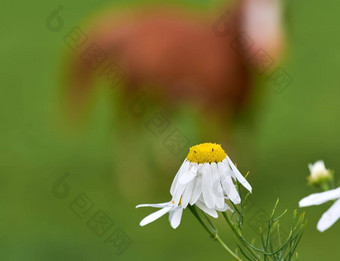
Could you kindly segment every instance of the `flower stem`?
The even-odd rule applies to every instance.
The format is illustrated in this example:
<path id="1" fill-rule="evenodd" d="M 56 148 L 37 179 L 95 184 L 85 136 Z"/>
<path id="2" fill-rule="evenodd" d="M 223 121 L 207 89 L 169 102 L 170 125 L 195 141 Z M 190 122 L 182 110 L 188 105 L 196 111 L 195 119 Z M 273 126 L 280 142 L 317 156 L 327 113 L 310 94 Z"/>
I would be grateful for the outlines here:
<path id="1" fill-rule="evenodd" d="M 215 236 L 215 238 L 230 255 L 233 256 L 234 259 L 240 261 L 242 261 L 242 259 L 241 259 L 230 249 L 218 235 L 217 233 Z"/>
<path id="2" fill-rule="evenodd" d="M 323 191 L 327 191 L 331 188 L 328 187 L 330 187 L 328 183 L 324 183 L 322 185 L 321 183 L 321 188 Z"/>
<path id="3" fill-rule="evenodd" d="M 221 245 L 234 259 L 238 261 L 242 261 L 242 259 L 235 254 L 225 243 L 219 236 L 216 230 L 212 230 L 202 219 L 198 214 L 196 209 L 195 206 L 190 206 L 189 204 L 189 208 L 193 214 L 206 231 L 209 233 L 212 238 L 218 241 Z"/>
<path id="4" fill-rule="evenodd" d="M 257 259 L 258 259 L 258 257 L 254 250 L 248 246 L 248 245 L 244 243 L 243 237 L 235 227 L 233 223 L 229 217 L 226 212 L 222 212 L 223 215 L 228 224 L 232 230 L 233 232 L 236 236 L 249 252 L 251 255 Z"/>

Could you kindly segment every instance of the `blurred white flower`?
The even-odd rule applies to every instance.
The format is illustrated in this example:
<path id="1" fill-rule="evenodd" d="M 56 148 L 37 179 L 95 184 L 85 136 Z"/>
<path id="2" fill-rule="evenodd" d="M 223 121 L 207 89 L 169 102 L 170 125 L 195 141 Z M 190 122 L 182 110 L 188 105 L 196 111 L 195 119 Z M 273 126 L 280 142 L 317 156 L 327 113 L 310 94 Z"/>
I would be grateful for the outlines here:
<path id="1" fill-rule="evenodd" d="M 236 204 L 240 204 L 240 197 L 233 181 L 238 180 L 250 193 L 252 189 L 248 182 L 241 174 L 220 145 L 212 143 L 205 143 L 191 147 L 187 156 L 176 175 L 171 186 L 170 191 L 172 198 L 171 202 L 159 204 L 147 204 L 136 206 L 140 207 L 148 206 L 153 207 L 159 207 L 163 208 L 143 219 L 140 225 L 145 225 L 151 222 L 165 214 L 170 212 L 170 223 L 175 229 L 179 224 L 181 216 L 182 210 L 186 208 L 189 204 L 198 206 L 202 211 L 215 218 L 219 217 L 216 211 L 226 211 L 229 207 L 225 200 L 226 198 Z"/>
<path id="2" fill-rule="evenodd" d="M 326 230 L 334 224 L 340 217 L 340 186 L 339 188 L 319 193 L 315 193 L 308 196 L 304 198 L 299 202 L 299 206 L 302 207 L 310 206 L 315 205 L 319 205 L 331 200 L 336 200 L 334 204 L 323 214 L 317 225 L 317 229 L 322 232 Z"/>
<path id="3" fill-rule="evenodd" d="M 332 174 L 332 170 L 331 172 L 328 168 L 327 170 L 324 163 L 321 159 L 313 164 L 309 164 L 308 166 L 310 171 L 310 175 L 308 178 L 310 184 L 313 185 L 320 185 L 331 180 L 333 175 Z"/>

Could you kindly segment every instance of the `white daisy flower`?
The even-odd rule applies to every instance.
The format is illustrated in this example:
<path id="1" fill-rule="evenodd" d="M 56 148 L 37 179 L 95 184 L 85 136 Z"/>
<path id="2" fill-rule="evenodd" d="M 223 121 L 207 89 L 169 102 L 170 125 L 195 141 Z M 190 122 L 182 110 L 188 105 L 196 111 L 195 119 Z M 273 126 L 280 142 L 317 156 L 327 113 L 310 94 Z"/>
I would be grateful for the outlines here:
<path id="1" fill-rule="evenodd" d="M 205 205 L 209 209 L 215 209 L 224 208 L 225 202 L 225 196 L 235 204 L 240 204 L 240 197 L 236 188 L 233 182 L 233 179 L 238 181 L 247 189 L 251 192 L 252 188 L 245 178 L 241 174 L 222 148 L 220 145 L 211 143 L 204 143 L 192 147 L 178 172 L 171 186 L 170 192 L 173 197 L 173 201 L 177 204 L 181 198 L 181 203 L 184 208 L 190 203 L 190 205 L 195 204 L 200 197 Z"/>
<path id="2" fill-rule="evenodd" d="M 331 200 L 336 200 L 334 204 L 323 214 L 317 225 L 317 229 L 321 232 L 325 231 L 326 230 L 334 224 L 340 217 L 340 186 L 339 188 L 319 193 L 315 193 L 308 196 L 304 198 L 299 202 L 299 206 L 302 207 L 310 206 L 315 205 L 319 205 Z"/>
<path id="3" fill-rule="evenodd" d="M 251 192 L 252 188 L 248 182 L 241 174 L 220 145 L 212 143 L 205 143 L 191 147 L 187 156 L 176 175 L 170 188 L 170 192 L 172 199 L 169 203 L 140 205 L 136 207 L 144 206 L 159 207 L 164 208 L 143 219 L 140 225 L 145 225 L 151 222 L 165 214 L 170 212 L 170 222 L 173 227 L 173 223 L 178 226 L 177 221 L 172 221 L 173 217 L 172 212 L 181 211 L 186 208 L 188 204 L 197 206 L 203 211 L 216 219 L 218 215 L 216 211 L 224 211 L 230 209 L 225 201 L 226 198 L 235 204 L 239 204 L 241 199 L 233 182 L 237 180 L 248 190 Z M 178 214 L 180 223 L 181 215 Z"/>
<path id="4" fill-rule="evenodd" d="M 327 170 L 324 163 L 321 159 L 313 164 L 309 164 L 308 166 L 310 171 L 310 175 L 308 178 L 310 184 L 313 185 L 319 185 L 326 182 L 330 181 L 332 179 L 333 173 L 328 168 Z"/>

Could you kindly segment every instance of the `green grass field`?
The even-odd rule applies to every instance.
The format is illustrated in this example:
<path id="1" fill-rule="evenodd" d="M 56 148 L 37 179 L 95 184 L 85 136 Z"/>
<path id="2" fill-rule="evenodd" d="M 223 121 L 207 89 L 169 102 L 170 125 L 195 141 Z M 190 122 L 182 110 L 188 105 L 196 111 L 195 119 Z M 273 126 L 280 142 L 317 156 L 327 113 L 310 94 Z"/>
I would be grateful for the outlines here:
<path id="1" fill-rule="evenodd" d="M 0 162 L 1 247 L 0 260 L 203 260 L 220 259 L 231 260 L 219 245 L 209 238 L 189 211 L 185 211 L 181 225 L 177 230 L 173 230 L 165 217 L 144 228 L 139 227 L 140 220 L 149 213 L 151 209 L 134 209 L 138 203 L 166 202 L 172 178 L 186 155 L 175 156 L 165 149 L 161 143 L 144 128 L 134 137 L 134 132 L 120 124 L 118 112 L 112 110 L 112 90 L 101 92 L 87 122 L 71 135 L 59 113 L 60 95 L 59 81 L 66 49 L 62 38 L 73 26 L 80 24 L 97 10 L 113 5 L 119 8 L 138 4 L 142 1 L 86 1 L 50 2 L 33 0 L 29 2 L 4 2 L 1 9 L 0 74 L 1 87 Z M 288 54 L 284 67 L 293 78 L 293 83 L 279 95 L 262 78 L 257 81 L 263 86 L 263 94 L 252 117 L 253 126 L 251 130 L 247 130 L 243 120 L 235 126 L 234 133 L 238 154 L 237 162 L 243 172 L 251 170 L 250 181 L 253 186 L 253 207 L 249 214 L 250 223 L 259 209 L 269 212 L 276 199 L 280 197 L 280 209 L 288 208 L 292 212 L 300 199 L 314 191 L 306 186 L 307 164 L 322 158 L 328 167 L 340 173 L 340 162 L 337 158 L 340 150 L 340 106 L 339 99 L 340 35 L 338 31 L 338 16 L 340 4 L 335 1 L 305 1 L 288 1 L 287 31 L 289 46 Z M 340 259 L 339 240 L 340 224 L 336 224 L 328 231 L 320 234 L 316 229 L 316 222 L 328 206 L 305 208 L 309 223 L 299 249 L 300 260 L 320 260 L 335 261 Z M 98 210 L 103 210 L 113 223 L 106 233 L 101 236 L 92 231 L 89 219 Z M 45 25 L 46 17 L 61 4 L 64 8 L 62 12 L 65 27 L 59 32 L 50 32 Z M 172 123 L 190 136 L 191 143 L 199 142 L 187 113 L 183 112 L 173 119 Z M 108 241 L 108 236 L 120 229 L 133 241 L 122 254 L 118 255 L 119 249 Z M 89 214 L 79 217 L 75 214 L 74 203 L 80 193 L 85 193 L 94 205 Z M 70 174 L 66 181 L 70 189 L 64 199 L 56 198 L 53 188 L 56 181 L 66 173 Z M 197 7 L 200 11 L 211 10 L 220 1 L 187 0 L 182 2 L 187 7 Z M 118 169 L 115 164 L 120 149 L 117 144 L 125 151 L 131 151 L 131 157 L 126 156 Z M 220 219 L 218 224 L 225 239 L 232 245 L 231 233 Z M 116 143 L 126 131 L 129 138 Z M 139 176 L 140 168 L 150 173 Z M 250 225 L 249 235 L 256 234 Z M 153 151 L 146 157 L 139 156 L 149 153 L 148 148 Z M 158 162 L 162 158 L 169 164 Z M 168 166 L 168 173 L 162 172 Z"/>

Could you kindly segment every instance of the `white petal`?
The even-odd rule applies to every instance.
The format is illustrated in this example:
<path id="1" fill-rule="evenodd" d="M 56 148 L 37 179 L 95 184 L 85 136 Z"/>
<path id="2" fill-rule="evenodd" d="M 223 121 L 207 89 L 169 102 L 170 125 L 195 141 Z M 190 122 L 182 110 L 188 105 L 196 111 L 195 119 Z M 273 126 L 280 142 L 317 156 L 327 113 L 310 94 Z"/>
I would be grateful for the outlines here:
<path id="1" fill-rule="evenodd" d="M 202 172 L 202 190 L 203 198 L 205 203 L 208 208 L 213 208 L 215 205 L 214 195 L 212 191 L 212 187 L 213 185 L 212 180 L 211 167 L 209 163 L 205 163 L 202 168 L 201 170 Z"/>
<path id="2" fill-rule="evenodd" d="M 231 168 L 231 167 L 228 162 L 228 159 L 227 158 L 225 159 L 220 163 L 219 164 L 219 168 L 220 166 L 222 170 L 225 175 L 228 171 L 228 175 L 230 175 L 235 182 L 237 179 Z"/>
<path id="3" fill-rule="evenodd" d="M 309 164 L 308 166 L 310 170 L 312 176 L 316 176 L 320 173 L 328 172 L 327 171 L 327 170 L 323 161 L 321 160 L 318 161 L 313 164 Z"/>
<path id="4" fill-rule="evenodd" d="M 197 173 L 197 165 L 193 165 L 189 171 L 185 172 L 179 177 L 178 182 L 181 184 L 186 184 L 196 177 Z"/>
<path id="5" fill-rule="evenodd" d="M 176 183 L 175 188 L 172 195 L 173 195 L 172 201 L 174 201 L 174 205 L 176 206 L 178 205 L 184 191 L 186 186 L 185 184 L 180 184 L 178 181 L 177 184 Z M 184 164 L 183 169 L 182 167 L 181 173 L 179 173 L 178 179 L 180 179 L 183 174 L 188 171 L 190 165 L 188 161 L 187 160 Z"/>
<path id="6" fill-rule="evenodd" d="M 140 222 L 140 226 L 143 226 L 148 224 L 152 222 L 169 212 L 173 207 L 174 206 L 167 206 L 169 207 L 165 207 L 151 214 L 146 217 Z"/>
<path id="7" fill-rule="evenodd" d="M 179 225 L 180 224 L 182 215 L 183 209 L 182 207 L 179 207 L 175 208 L 175 209 L 171 211 L 169 218 L 170 223 L 173 228 L 176 229 Z"/>
<path id="8" fill-rule="evenodd" d="M 195 180 L 193 180 L 187 184 L 182 196 L 181 202 L 181 206 L 184 208 L 186 208 L 192 196 L 194 188 L 195 182 Z"/>
<path id="9" fill-rule="evenodd" d="M 227 159 L 230 166 L 238 181 L 250 192 L 252 192 L 252 188 L 250 184 L 248 182 L 242 175 L 233 163 L 227 155 Z"/>
<path id="10" fill-rule="evenodd" d="M 180 201 L 184 191 L 186 187 L 186 185 L 178 184 L 174 193 L 172 200 L 173 201 L 175 206 L 176 206 L 180 203 L 178 202 Z"/>
<path id="11" fill-rule="evenodd" d="M 201 195 L 202 191 L 202 179 L 201 175 L 198 175 L 196 179 L 194 180 L 195 184 L 194 182 L 194 188 L 190 201 L 189 201 L 191 205 L 194 205 Z"/>
<path id="12" fill-rule="evenodd" d="M 337 200 L 322 216 L 317 225 L 317 229 L 322 232 L 324 231 L 333 225 L 340 217 L 340 200 Z"/>
<path id="13" fill-rule="evenodd" d="M 226 174 L 222 174 L 221 177 L 221 181 L 224 191 L 228 197 L 234 204 L 239 204 L 241 201 L 239 194 L 232 180 L 230 175 L 230 171 L 227 171 Z M 223 166 L 221 166 L 222 171 L 220 172 L 223 173 Z"/>
<path id="14" fill-rule="evenodd" d="M 177 173 L 172 183 L 170 190 L 170 194 L 173 195 L 175 190 L 178 183 L 179 176 L 181 176 L 182 172 L 185 171 L 185 172 L 188 171 L 189 167 L 189 162 L 185 159 L 183 163 Z"/>
<path id="15" fill-rule="evenodd" d="M 165 203 L 146 204 L 141 204 L 136 206 L 136 208 L 143 207 L 149 207 L 162 208 L 168 205 L 170 205 L 171 202 L 167 202 Z"/>
<path id="16" fill-rule="evenodd" d="M 209 209 L 202 201 L 198 200 L 195 205 L 201 209 L 203 211 L 209 215 L 215 218 L 219 217 L 218 216 L 218 215 L 215 209 L 213 208 Z"/>
<path id="17" fill-rule="evenodd" d="M 211 163 L 211 169 L 213 181 L 213 192 L 215 197 L 215 201 L 216 207 L 221 208 L 223 208 L 224 204 L 224 196 L 223 191 L 220 180 L 220 173 L 217 166 L 219 166 L 215 163 Z"/>
<path id="18" fill-rule="evenodd" d="M 232 211 L 233 213 L 233 210 L 228 206 L 229 205 L 225 203 L 223 207 L 221 208 L 216 208 L 216 210 L 224 212 L 228 210 Z"/>
<path id="19" fill-rule="evenodd" d="M 319 205 L 324 203 L 330 200 L 332 200 L 340 198 L 340 188 L 336 188 L 338 189 L 335 189 L 319 193 L 315 193 L 308 196 L 299 201 L 299 206 L 302 207 L 303 207 L 315 205 Z"/>

